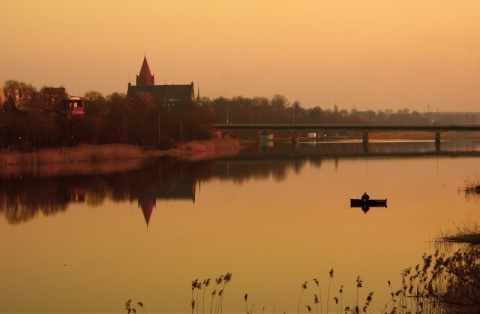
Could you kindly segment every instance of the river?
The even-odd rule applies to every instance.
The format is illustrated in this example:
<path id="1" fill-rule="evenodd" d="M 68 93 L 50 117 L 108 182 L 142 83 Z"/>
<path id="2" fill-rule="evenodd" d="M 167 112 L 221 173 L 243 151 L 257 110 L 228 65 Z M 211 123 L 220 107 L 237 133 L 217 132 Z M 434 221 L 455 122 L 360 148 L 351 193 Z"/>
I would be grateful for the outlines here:
<path id="1" fill-rule="evenodd" d="M 341 313 L 340 308 L 364 303 L 369 292 L 375 293 L 367 312 L 378 313 L 385 307 L 390 297 L 389 280 L 394 291 L 400 288 L 402 270 L 420 263 L 423 254 L 435 251 L 434 239 L 459 225 L 480 221 L 479 197 L 464 193 L 465 183 L 480 179 L 480 143 L 472 140 L 443 141 L 440 148 L 432 141 L 372 141 L 366 148 L 360 141 L 305 142 L 293 147 L 290 143 L 269 143 L 250 146 L 239 155 L 195 162 L 167 157 L 134 165 L 100 165 L 70 172 L 53 173 L 39 168 L 0 168 L 0 231 L 2 255 L 0 262 L 0 313 L 125 313 L 125 301 L 131 299 L 138 313 L 192 313 L 192 298 L 195 313 L 209 313 L 220 306 L 218 292 L 223 289 L 221 311 L 225 313 L 307 313 L 307 304 L 315 312 Z M 372 207 L 367 211 L 350 207 L 350 198 L 359 198 L 365 191 L 374 199 L 387 199 L 387 207 Z M 228 273 L 232 274 L 230 282 L 215 287 L 215 279 Z M 192 280 L 210 280 L 210 284 L 192 291 Z M 321 297 L 319 304 L 314 301 L 314 294 Z M 357 289 L 357 279 L 362 280 L 362 287 Z M 136 305 L 141 301 L 145 310 Z"/>

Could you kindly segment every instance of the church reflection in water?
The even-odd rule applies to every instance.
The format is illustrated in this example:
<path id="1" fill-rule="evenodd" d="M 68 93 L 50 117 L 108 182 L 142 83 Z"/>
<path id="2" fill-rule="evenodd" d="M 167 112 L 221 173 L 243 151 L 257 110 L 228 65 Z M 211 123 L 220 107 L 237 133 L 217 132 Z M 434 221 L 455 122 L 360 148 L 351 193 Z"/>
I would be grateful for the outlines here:
<path id="1" fill-rule="evenodd" d="M 195 202 L 197 186 L 212 179 L 229 180 L 240 183 L 253 178 L 257 180 L 273 178 L 277 181 L 284 181 L 290 173 L 298 172 L 307 165 L 320 168 L 323 160 L 334 159 L 336 167 L 342 158 L 377 158 L 385 156 L 387 158 L 417 156 L 421 155 L 451 158 L 455 156 L 473 155 L 478 156 L 479 152 L 470 148 L 464 149 L 453 148 L 454 152 L 436 152 L 433 143 L 427 143 L 371 145 L 368 153 L 364 151 L 361 143 L 305 145 L 292 151 L 291 143 L 287 143 L 279 149 L 276 144 L 267 148 L 256 146 L 247 147 L 240 155 L 213 160 L 206 160 L 191 162 L 175 158 L 168 157 L 140 162 L 96 164 L 91 168 L 68 171 L 64 169 L 55 172 L 54 166 L 50 166 L 43 172 L 36 167 L 31 169 L 0 167 L 0 212 L 10 224 L 18 224 L 26 222 L 41 214 L 48 216 L 67 211 L 70 204 L 81 202 L 93 207 L 100 206 L 105 201 L 137 203 L 143 212 L 147 226 L 158 202 L 170 200 L 187 200 Z M 362 208 L 366 213 L 371 205 L 367 208 Z"/>
<path id="2" fill-rule="evenodd" d="M 149 161 L 135 169 L 121 169 L 117 172 L 112 172 L 112 164 L 108 165 L 109 171 L 103 174 L 100 165 L 90 171 L 75 174 L 61 175 L 40 175 L 21 172 L 15 173 L 9 172 L 7 177 L 0 178 L 0 211 L 10 224 L 17 224 L 28 221 L 40 214 L 50 216 L 60 212 L 65 212 L 70 204 L 77 203 L 84 203 L 88 206 L 97 207 L 108 199 L 114 202 L 138 202 L 138 206 L 142 209 L 147 225 L 158 200 L 190 200 L 195 203 L 195 195 L 198 176 L 197 171 L 209 168 L 207 163 L 193 163 L 185 162 L 171 158 L 163 158 Z"/>

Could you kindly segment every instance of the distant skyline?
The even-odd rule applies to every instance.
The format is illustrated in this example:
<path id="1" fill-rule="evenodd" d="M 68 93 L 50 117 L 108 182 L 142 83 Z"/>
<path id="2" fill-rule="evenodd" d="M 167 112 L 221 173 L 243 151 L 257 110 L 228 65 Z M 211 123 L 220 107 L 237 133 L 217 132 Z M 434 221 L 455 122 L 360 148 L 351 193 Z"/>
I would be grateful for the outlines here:
<path id="1" fill-rule="evenodd" d="M 419 111 L 480 111 L 480 1 L 411 0 L 393 1 L 378 0 L 254 1 L 154 1 L 116 1 L 0 0 L 0 27 L 4 31 L 0 48 L 0 85 L 11 79 L 26 82 L 39 89 L 43 86 L 65 86 L 69 94 L 83 96 L 88 90 L 95 90 L 106 96 L 114 92 L 126 93 L 128 82 L 134 84 L 145 54 L 157 84 L 188 84 L 193 81 L 203 97 L 271 97 L 276 94 L 284 95 L 290 102 L 299 101 L 304 108 L 319 107 L 332 110 L 335 104 L 341 109 L 376 110 L 397 110 L 406 108 Z"/>

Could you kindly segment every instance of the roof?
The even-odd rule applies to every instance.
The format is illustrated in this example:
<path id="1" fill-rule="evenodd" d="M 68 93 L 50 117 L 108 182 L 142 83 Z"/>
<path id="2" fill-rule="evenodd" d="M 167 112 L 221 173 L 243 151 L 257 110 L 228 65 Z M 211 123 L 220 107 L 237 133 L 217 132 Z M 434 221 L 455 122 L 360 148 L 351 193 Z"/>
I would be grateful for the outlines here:
<path id="1" fill-rule="evenodd" d="M 171 105 L 171 104 L 188 103 L 193 103 L 195 99 L 194 84 L 175 85 L 155 85 L 154 77 L 151 73 L 147 60 L 145 55 L 139 75 L 136 78 L 136 86 L 132 86 L 129 82 L 127 94 L 133 98 L 139 98 L 145 100 L 153 100 L 159 103 Z"/>
<path id="2" fill-rule="evenodd" d="M 136 85 L 148 85 L 146 86 L 154 85 L 154 77 L 151 73 L 147 60 L 145 55 L 139 75 L 137 75 L 136 81 Z"/>
<path id="3" fill-rule="evenodd" d="M 157 101 L 162 103 L 166 103 L 172 101 L 192 101 L 195 99 L 193 83 L 186 85 L 164 85 L 142 86 L 129 86 L 128 94 L 132 95 L 133 93 L 142 98 L 146 96 L 145 94 L 149 94 Z"/>

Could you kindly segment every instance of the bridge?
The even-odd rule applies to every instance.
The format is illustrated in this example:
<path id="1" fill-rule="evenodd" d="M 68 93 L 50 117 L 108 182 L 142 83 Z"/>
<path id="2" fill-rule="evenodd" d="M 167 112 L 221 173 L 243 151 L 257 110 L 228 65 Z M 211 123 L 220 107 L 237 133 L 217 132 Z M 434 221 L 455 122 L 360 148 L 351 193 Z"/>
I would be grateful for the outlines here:
<path id="1" fill-rule="evenodd" d="M 413 131 L 430 132 L 435 133 L 435 142 L 440 143 L 440 132 L 473 132 L 480 131 L 480 125 L 449 125 L 433 124 L 429 125 L 409 124 L 403 125 L 357 124 L 214 124 L 213 127 L 222 132 L 243 131 L 283 131 L 292 133 L 292 142 L 297 142 L 297 132 L 304 131 L 304 132 L 333 131 L 355 131 L 363 133 L 363 140 L 364 144 L 368 144 L 368 132 L 404 132 Z"/>

